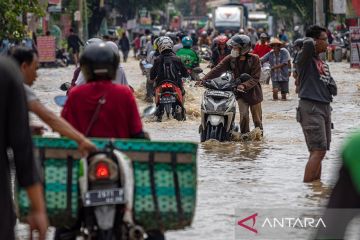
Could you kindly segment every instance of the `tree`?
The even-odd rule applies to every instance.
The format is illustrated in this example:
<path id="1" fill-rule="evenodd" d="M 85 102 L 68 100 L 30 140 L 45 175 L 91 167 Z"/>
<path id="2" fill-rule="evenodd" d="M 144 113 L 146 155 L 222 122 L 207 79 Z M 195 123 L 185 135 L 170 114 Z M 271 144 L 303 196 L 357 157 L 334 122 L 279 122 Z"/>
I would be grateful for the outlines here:
<path id="1" fill-rule="evenodd" d="M 100 28 L 102 21 L 106 17 L 109 12 L 111 12 L 111 8 L 117 9 L 121 16 L 124 21 L 130 19 L 137 17 L 137 11 L 141 8 L 145 8 L 149 10 L 160 9 L 164 8 L 164 4 L 169 0 L 113 0 L 107 1 L 106 7 L 100 7 L 100 0 L 88 0 L 88 6 L 91 11 L 91 16 L 89 20 L 89 24 L 88 28 L 90 37 L 96 35 Z"/>
<path id="2" fill-rule="evenodd" d="M 0 24 L 1 28 L 0 35 L 0 39 L 7 38 L 17 40 L 23 38 L 24 34 L 25 34 L 26 16 L 27 13 L 31 13 L 39 17 L 44 15 L 44 7 L 40 4 L 38 0 L 0 0 Z"/>
<path id="3" fill-rule="evenodd" d="M 190 2 L 189 0 L 176 0 L 175 2 L 175 6 L 176 6 L 178 10 L 179 8 L 183 16 L 189 16 L 191 15 L 191 11 Z"/>
<path id="4" fill-rule="evenodd" d="M 266 5 L 267 9 L 271 15 L 273 15 L 276 19 L 281 20 L 286 23 L 292 22 L 294 13 L 297 14 L 305 25 L 308 25 L 312 23 L 313 13 L 313 0 L 258 0 Z"/>

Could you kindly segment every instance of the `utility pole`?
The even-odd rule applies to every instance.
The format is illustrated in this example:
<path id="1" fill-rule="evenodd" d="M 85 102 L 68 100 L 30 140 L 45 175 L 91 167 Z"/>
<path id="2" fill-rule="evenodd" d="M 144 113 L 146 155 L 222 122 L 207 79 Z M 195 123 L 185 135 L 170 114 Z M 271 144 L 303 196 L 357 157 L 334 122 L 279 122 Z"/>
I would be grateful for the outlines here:
<path id="1" fill-rule="evenodd" d="M 79 18 L 78 28 L 79 38 L 83 40 L 83 15 L 82 17 L 83 9 L 83 0 L 78 0 L 78 4 L 80 19 Z"/>
<path id="2" fill-rule="evenodd" d="M 324 0 L 314 0 L 315 2 L 315 7 L 314 23 L 323 26 L 325 26 L 325 13 Z"/>

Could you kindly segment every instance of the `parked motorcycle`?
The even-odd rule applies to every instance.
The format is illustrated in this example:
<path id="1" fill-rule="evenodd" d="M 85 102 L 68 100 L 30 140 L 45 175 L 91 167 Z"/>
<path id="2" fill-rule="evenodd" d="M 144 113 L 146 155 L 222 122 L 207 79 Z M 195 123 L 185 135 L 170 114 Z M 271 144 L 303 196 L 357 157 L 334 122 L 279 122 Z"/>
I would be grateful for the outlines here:
<path id="1" fill-rule="evenodd" d="M 184 102 L 182 91 L 177 85 L 171 81 L 166 81 L 162 83 L 162 84 L 155 88 L 155 100 L 157 108 L 155 115 L 157 116 L 157 121 L 161 121 L 163 115 L 166 113 L 167 117 L 173 116 L 176 120 L 181 121 L 186 120 L 185 109 L 183 104 Z"/>
<path id="2" fill-rule="evenodd" d="M 204 92 L 201 107 L 201 124 L 199 128 L 199 132 L 201 137 L 201 143 L 210 139 L 217 140 L 221 142 L 230 140 L 233 131 L 236 131 L 234 120 L 235 120 L 236 110 L 236 98 L 233 92 L 239 83 L 239 81 L 235 81 L 231 73 L 227 73 L 219 77 L 205 82 L 203 86 L 208 89 Z"/>
<path id="3" fill-rule="evenodd" d="M 57 60 L 59 64 L 67 67 L 70 63 L 72 63 L 70 58 L 69 53 L 66 52 L 64 48 L 60 49 L 57 49 L 56 52 L 56 60 Z"/>

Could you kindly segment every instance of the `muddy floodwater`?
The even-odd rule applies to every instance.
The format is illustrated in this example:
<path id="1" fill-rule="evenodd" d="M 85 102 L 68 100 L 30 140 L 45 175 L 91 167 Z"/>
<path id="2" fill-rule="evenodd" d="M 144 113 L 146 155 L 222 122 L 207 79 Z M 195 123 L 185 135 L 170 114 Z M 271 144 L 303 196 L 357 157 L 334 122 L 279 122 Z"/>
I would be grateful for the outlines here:
<path id="1" fill-rule="evenodd" d="M 219 142 L 207 142 L 199 145 L 198 156 L 198 189 L 196 213 L 192 226 L 182 231 L 166 232 L 167 239 L 175 240 L 192 239 L 221 240 L 234 239 L 235 231 L 235 210 L 239 208 L 307 208 L 324 206 L 334 184 L 340 164 L 338 154 L 344 140 L 349 133 L 359 127 L 360 111 L 360 92 L 357 85 L 360 79 L 360 71 L 350 69 L 348 63 L 330 63 L 331 72 L 339 87 L 339 94 L 332 103 L 334 128 L 332 136 L 331 149 L 327 154 L 323 164 L 323 172 L 321 182 L 306 184 L 302 182 L 304 170 L 308 155 L 302 131 L 295 119 L 295 112 L 298 102 L 294 89 L 294 79 L 291 79 L 289 101 L 272 101 L 271 86 L 263 85 L 264 97 L 263 110 L 264 140 L 258 141 L 217 143 Z M 189 115 L 187 121 L 165 120 L 159 124 L 148 118 L 143 121 L 145 130 L 149 132 L 152 139 L 170 141 L 188 141 L 199 142 L 200 105 L 203 89 L 188 86 L 186 104 Z M 41 101 L 56 112 L 61 111 L 53 102 L 53 97 L 62 93 L 59 89 L 60 84 L 71 79 L 74 65 L 66 68 L 50 69 L 40 69 L 38 80 L 33 87 Z M 143 99 L 145 77 L 141 75 L 137 61 L 131 59 L 128 63 L 123 64 L 130 84 L 136 89 L 139 108 L 143 108 L 147 105 Z M 304 239 L 304 236 L 295 235 L 288 239 Z M 54 135 L 49 131 L 46 135 Z"/>

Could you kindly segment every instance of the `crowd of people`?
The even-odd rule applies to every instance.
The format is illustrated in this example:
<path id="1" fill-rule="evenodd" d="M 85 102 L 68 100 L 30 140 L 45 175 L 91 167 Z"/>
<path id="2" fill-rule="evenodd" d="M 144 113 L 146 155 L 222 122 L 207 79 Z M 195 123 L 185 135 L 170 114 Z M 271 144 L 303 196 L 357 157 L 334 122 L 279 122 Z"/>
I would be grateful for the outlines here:
<path id="1" fill-rule="evenodd" d="M 279 100 L 278 93 L 281 92 L 281 100 L 286 100 L 289 92 L 289 78 L 292 73 L 296 81 L 296 91 L 300 98 L 296 118 L 302 129 L 309 152 L 309 156 L 304 175 L 304 182 L 312 182 L 321 178 L 322 161 L 330 148 L 332 124 L 330 103 L 337 94 L 336 84 L 330 73 L 328 65 L 320 58 L 320 54 L 326 51 L 328 44 L 327 29 L 315 25 L 306 29 L 304 38 L 296 27 L 293 42 L 295 51 L 293 62 L 287 46 L 289 39 L 284 30 L 278 37 L 271 38 L 266 32 L 257 32 L 251 28 L 233 35 L 211 33 L 203 31 L 198 34 L 191 32 L 162 32 L 157 37 L 147 30 L 143 36 L 136 36 L 132 43 L 124 33 L 118 44 L 106 39 L 91 38 L 84 45 L 73 32 L 68 38 L 69 46 L 74 53 L 79 53 L 81 44 L 85 46 L 83 52 L 76 61 L 77 68 L 74 73 L 72 87 L 69 91 L 67 101 L 59 117 L 40 103 L 31 87 L 37 76 L 36 72 L 38 64 L 36 51 L 30 48 L 18 47 L 9 52 L 11 57 L 0 57 L 0 73 L 5 79 L 0 82 L 2 94 L 0 136 L 2 175 L 1 185 L 5 197 L 0 198 L 0 204 L 3 208 L 8 219 L 14 219 L 11 200 L 11 192 L 6 184 L 9 180 L 8 172 L 9 168 L 7 149 L 12 148 L 19 184 L 27 189 L 32 208 L 29 220 L 31 229 L 39 229 L 40 239 L 44 239 L 47 225 L 45 206 L 39 175 L 35 166 L 32 148 L 30 128 L 36 134 L 41 133 L 41 127 L 36 126 L 29 127 L 27 111 L 32 111 L 57 132 L 78 142 L 79 150 L 84 156 L 97 149 L 87 137 L 120 138 L 130 138 L 145 139 L 149 137 L 143 129 L 135 98 L 120 64 L 119 48 L 123 54 L 123 61 L 127 61 L 131 45 L 133 45 L 135 58 L 142 55 L 152 66 L 147 77 L 147 100 L 156 99 L 157 88 L 162 82 L 170 81 L 176 84 L 182 97 L 186 94 L 183 84 L 183 78 L 192 78 L 200 85 L 208 80 L 218 77 L 225 72 L 229 72 L 241 81 L 234 91 L 236 95 L 240 114 L 240 130 L 242 134 L 250 133 L 250 112 L 255 126 L 263 131 L 262 110 L 263 93 L 260 81 L 262 65 L 266 63 L 270 65 L 273 94 L 273 100 Z M 209 66 L 211 69 L 202 79 L 188 71 L 199 66 L 201 59 L 198 54 L 202 45 L 208 46 L 212 53 Z M 13 239 L 14 221 L 1 221 L 0 226 L 0 233 L 8 239 Z M 150 239 L 165 239 L 161 230 L 148 233 Z M 163 109 L 157 109 L 157 121 L 161 121 Z"/>

